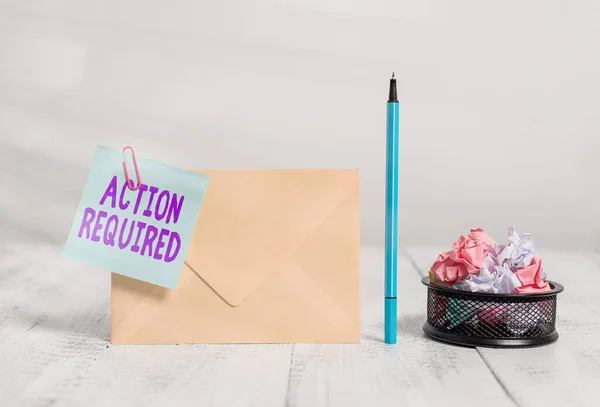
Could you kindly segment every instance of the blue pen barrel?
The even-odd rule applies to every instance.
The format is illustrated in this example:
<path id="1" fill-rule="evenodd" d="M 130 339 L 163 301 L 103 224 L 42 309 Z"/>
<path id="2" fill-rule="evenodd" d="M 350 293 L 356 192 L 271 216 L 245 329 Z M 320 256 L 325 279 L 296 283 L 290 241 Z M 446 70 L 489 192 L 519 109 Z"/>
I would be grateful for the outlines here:
<path id="1" fill-rule="evenodd" d="M 398 180 L 399 158 L 399 103 L 395 101 L 387 102 L 387 132 L 386 155 L 386 197 L 385 220 L 385 269 L 384 342 L 390 344 L 396 344 L 397 316 L 397 273 L 398 251 Z"/>
<path id="2" fill-rule="evenodd" d="M 399 157 L 399 102 L 387 102 L 387 132 L 386 177 L 386 199 L 385 222 L 385 275 L 386 279 L 385 290 L 385 297 L 394 298 L 397 296 L 397 269 L 398 247 L 398 179 Z"/>
<path id="3" fill-rule="evenodd" d="M 396 336 L 397 324 L 395 323 L 397 320 L 397 298 L 385 298 L 385 316 L 388 323 L 384 324 L 384 342 L 390 344 L 395 344 L 396 342 L 397 334 Z"/>

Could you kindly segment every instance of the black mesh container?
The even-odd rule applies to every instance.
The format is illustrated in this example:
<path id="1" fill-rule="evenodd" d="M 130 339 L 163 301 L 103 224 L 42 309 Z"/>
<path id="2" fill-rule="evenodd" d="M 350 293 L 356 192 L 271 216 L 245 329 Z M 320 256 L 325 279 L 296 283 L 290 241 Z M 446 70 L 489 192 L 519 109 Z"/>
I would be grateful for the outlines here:
<path id="1" fill-rule="evenodd" d="M 465 346 L 502 347 L 525 347 L 538 346 L 554 342 L 559 338 L 555 328 L 557 301 L 557 295 L 563 291 L 563 285 L 549 281 L 551 291 L 537 294 L 509 294 L 475 293 L 437 286 L 429 283 L 429 277 L 424 277 L 421 282 L 427 286 L 427 320 L 422 329 L 427 335 L 437 340 Z"/>

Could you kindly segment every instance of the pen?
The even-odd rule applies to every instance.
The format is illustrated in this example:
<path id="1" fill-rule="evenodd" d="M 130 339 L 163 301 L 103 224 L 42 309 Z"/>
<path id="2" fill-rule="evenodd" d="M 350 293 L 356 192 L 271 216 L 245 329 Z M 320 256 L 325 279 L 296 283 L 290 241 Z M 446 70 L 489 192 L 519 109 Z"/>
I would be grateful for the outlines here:
<path id="1" fill-rule="evenodd" d="M 384 318 L 384 343 L 395 344 L 397 339 L 397 280 L 398 234 L 398 172 L 399 150 L 399 104 L 398 100 L 395 76 L 393 72 L 389 88 L 389 96 L 387 104 L 387 131 L 386 154 L 386 195 L 385 218 L 385 295 Z"/>

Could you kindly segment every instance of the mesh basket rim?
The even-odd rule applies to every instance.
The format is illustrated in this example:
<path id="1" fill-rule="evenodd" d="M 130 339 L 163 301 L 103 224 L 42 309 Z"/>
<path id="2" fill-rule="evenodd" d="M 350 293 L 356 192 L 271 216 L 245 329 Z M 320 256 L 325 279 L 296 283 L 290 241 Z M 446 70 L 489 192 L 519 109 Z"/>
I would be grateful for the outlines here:
<path id="1" fill-rule="evenodd" d="M 422 284 L 430 288 L 435 290 L 454 294 L 458 294 L 467 296 L 491 298 L 540 298 L 544 297 L 555 296 L 563 291 L 564 287 L 560 284 L 553 281 L 547 280 L 552 290 L 547 292 L 539 293 L 531 293 L 499 294 L 491 293 L 473 292 L 451 288 L 449 288 L 431 284 L 429 280 L 429 276 L 426 276 L 421 279 Z"/>

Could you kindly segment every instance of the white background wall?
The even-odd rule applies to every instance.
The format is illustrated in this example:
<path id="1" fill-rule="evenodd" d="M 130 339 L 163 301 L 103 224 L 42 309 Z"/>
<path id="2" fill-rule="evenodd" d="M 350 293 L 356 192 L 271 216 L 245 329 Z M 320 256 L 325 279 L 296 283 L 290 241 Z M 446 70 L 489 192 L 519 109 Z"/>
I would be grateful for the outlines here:
<path id="1" fill-rule="evenodd" d="M 449 244 L 459 235 L 478 225 L 502 239 L 509 225 L 532 232 L 540 247 L 600 246 L 600 211 L 597 186 L 600 175 L 600 2 L 596 0 L 367 0 L 248 0 L 242 1 L 160 0 L 0 0 L 0 233 L 4 239 L 43 239 L 59 244 L 64 243 L 97 143 L 117 148 L 131 143 L 139 154 L 184 168 L 273 167 L 357 167 L 361 168 L 363 242 L 382 244 L 384 183 L 385 105 L 390 72 L 398 72 L 402 107 L 401 142 L 401 245 Z"/>

